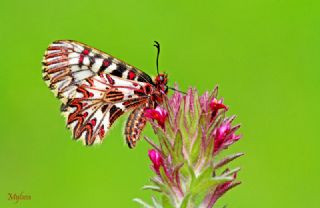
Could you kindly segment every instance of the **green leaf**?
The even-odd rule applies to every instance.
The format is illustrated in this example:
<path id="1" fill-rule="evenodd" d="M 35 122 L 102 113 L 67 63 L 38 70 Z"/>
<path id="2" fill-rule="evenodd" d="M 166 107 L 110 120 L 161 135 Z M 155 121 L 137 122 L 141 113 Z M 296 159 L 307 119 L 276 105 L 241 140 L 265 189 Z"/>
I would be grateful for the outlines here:
<path id="1" fill-rule="evenodd" d="M 189 185 L 190 189 L 190 193 L 189 191 L 190 197 L 190 201 L 192 201 L 194 207 L 199 207 L 199 206 L 202 202 L 204 198 L 208 193 L 208 192 L 212 190 L 218 185 L 227 181 L 233 180 L 232 179 L 232 177 L 212 177 L 213 170 L 212 166 L 210 166 L 205 169 L 198 177 L 193 179 L 193 183 Z"/>
<path id="2" fill-rule="evenodd" d="M 168 194 L 172 193 L 171 192 L 170 188 L 166 185 L 168 184 L 164 184 L 156 178 L 151 178 L 151 180 L 154 184 L 160 188 L 161 192 Z"/>
<path id="3" fill-rule="evenodd" d="M 243 155 L 245 154 L 241 153 L 235 153 L 237 154 L 230 155 L 225 157 L 216 163 L 215 164 L 214 166 L 216 170 L 217 169 L 220 168 L 224 166 L 237 158 L 242 156 Z"/>
<path id="4" fill-rule="evenodd" d="M 178 116 L 179 124 L 178 122 L 179 127 L 182 137 L 182 138 L 184 142 L 184 145 L 187 149 L 189 146 L 189 137 L 187 127 L 185 124 L 185 119 L 184 108 L 182 105 L 179 110 Z M 183 105 L 185 105 L 184 101 L 183 100 Z"/>
<path id="5" fill-rule="evenodd" d="M 154 207 L 148 204 L 142 200 L 138 198 L 134 198 L 136 199 L 133 199 L 133 201 L 140 204 L 145 208 L 154 208 Z"/>
<path id="6" fill-rule="evenodd" d="M 218 185 L 223 183 L 226 182 L 233 180 L 233 177 L 216 177 L 209 179 L 210 180 L 203 181 L 197 185 L 193 187 L 192 192 L 194 194 L 203 193 L 201 192 L 206 192 L 211 189 Z"/>
<path id="7" fill-rule="evenodd" d="M 195 164 L 198 160 L 201 147 L 201 137 L 200 135 L 200 139 L 199 136 L 195 139 L 195 141 L 192 146 L 190 158 L 191 160 L 190 162 L 193 164 Z M 200 134 L 201 136 L 201 128 L 199 128 L 198 136 Z"/>
<path id="8" fill-rule="evenodd" d="M 191 199 L 194 204 L 195 207 L 199 207 L 199 204 L 201 204 L 204 198 L 208 193 L 208 190 L 202 191 L 203 190 L 198 191 L 197 189 L 199 186 L 207 181 L 210 181 L 213 177 L 212 178 L 213 173 L 213 169 L 212 166 L 209 166 L 203 170 L 199 175 L 194 182 L 190 187 L 190 191 L 192 194 L 192 199 Z"/>
<path id="9" fill-rule="evenodd" d="M 170 139 L 172 144 L 173 142 L 174 137 L 175 139 L 175 134 L 173 129 L 174 127 L 168 120 L 168 118 L 165 122 L 165 126 L 166 134 L 169 139 L 169 141 Z"/>
<path id="10" fill-rule="evenodd" d="M 160 174 L 162 179 L 163 180 L 165 185 L 172 186 L 172 182 L 171 181 L 168 177 L 163 166 L 160 166 L 159 171 Z"/>
<path id="11" fill-rule="evenodd" d="M 188 194 L 184 197 L 184 198 L 180 206 L 180 208 L 187 208 L 190 200 L 190 196 L 192 195 Z"/>
<path id="12" fill-rule="evenodd" d="M 152 196 L 152 200 L 155 207 L 156 208 L 164 208 L 162 206 L 154 196 Z"/>
<path id="13" fill-rule="evenodd" d="M 202 171 L 197 178 L 197 180 L 200 184 L 203 181 L 210 180 L 212 177 L 214 169 L 213 168 L 210 164 L 209 166 Z"/>
<path id="14" fill-rule="evenodd" d="M 214 140 L 212 139 L 210 139 L 208 144 L 207 144 L 203 158 L 205 158 L 205 164 L 210 162 L 211 161 L 212 161 L 214 146 Z"/>
<path id="15" fill-rule="evenodd" d="M 156 132 L 158 137 L 161 148 L 165 156 L 169 155 L 168 154 L 172 155 L 173 149 L 169 140 L 166 135 L 162 129 L 160 129 Z"/>
<path id="16" fill-rule="evenodd" d="M 143 186 L 143 189 L 146 190 L 150 190 L 154 191 L 161 192 L 161 190 L 159 186 L 156 186 L 147 185 Z"/>
<path id="17" fill-rule="evenodd" d="M 194 187 L 196 187 L 204 181 L 207 181 L 213 178 L 212 177 L 213 170 L 212 166 L 208 166 L 205 170 L 200 173 L 199 176 L 194 179 L 191 184 L 190 187 L 191 192 L 193 192 Z"/>
<path id="18" fill-rule="evenodd" d="M 189 164 L 188 166 L 188 170 L 189 176 L 188 178 L 190 178 L 189 183 L 188 187 L 189 186 L 190 188 L 195 181 L 196 179 L 195 171 L 194 173 L 193 166 L 192 168 Z"/>
<path id="19" fill-rule="evenodd" d="M 169 197 L 167 195 L 163 195 L 162 198 L 162 204 L 163 208 L 175 208 L 173 204 L 171 204 Z"/>
<path id="20" fill-rule="evenodd" d="M 194 93 L 194 101 L 193 105 L 194 109 L 193 115 L 191 116 L 191 112 L 186 114 L 189 115 L 192 117 L 192 119 L 190 121 L 189 130 L 189 134 L 192 138 L 196 132 L 197 134 L 197 130 L 199 127 L 199 120 L 201 111 L 201 107 L 199 102 L 198 95 L 197 93 Z"/>
<path id="21" fill-rule="evenodd" d="M 236 174 L 239 170 L 240 172 L 240 169 L 242 168 L 239 167 L 235 168 L 222 174 L 224 176 L 233 176 L 235 172 Z"/>
<path id="22" fill-rule="evenodd" d="M 183 111 L 185 119 L 186 126 L 189 127 L 191 122 L 191 116 L 190 101 L 190 96 L 186 96 L 185 98 L 185 102 L 183 102 L 184 106 L 183 104 Z"/>
<path id="23" fill-rule="evenodd" d="M 184 158 L 183 153 L 183 143 L 181 131 L 179 130 L 177 133 L 174 143 L 174 157 L 173 159 L 175 164 L 177 164 L 183 162 Z"/>
<path id="24" fill-rule="evenodd" d="M 144 136 L 144 139 L 155 149 L 159 152 L 161 152 L 160 147 L 154 143 L 154 141 L 146 136 Z"/>
<path id="25" fill-rule="evenodd" d="M 195 206 L 196 207 L 202 207 L 201 205 L 206 196 L 217 187 L 217 186 L 229 181 L 233 180 L 232 177 L 212 177 L 212 169 L 208 168 L 203 174 L 202 179 L 200 179 L 201 182 L 196 186 L 193 188 L 192 193 L 192 199 L 191 199 Z"/>
<path id="26" fill-rule="evenodd" d="M 189 165 L 188 166 L 190 175 L 192 180 L 195 180 L 196 176 L 194 171 L 192 167 Z"/>
<path id="27" fill-rule="evenodd" d="M 196 139 L 198 144 L 194 145 L 196 144 L 193 145 L 191 154 L 193 165 L 196 170 L 199 170 L 199 167 L 202 166 L 206 165 L 205 160 L 206 159 L 204 155 L 207 147 L 207 141 L 206 134 L 202 127 L 199 127 L 198 132 L 197 138 Z"/>
<path id="28" fill-rule="evenodd" d="M 217 98 L 218 94 L 218 85 L 216 85 L 214 89 L 211 93 L 209 97 L 209 101 L 210 101 L 214 98 Z"/>
<path id="29" fill-rule="evenodd" d="M 168 99 L 166 98 L 163 104 L 163 105 L 167 111 L 168 112 L 168 116 L 166 120 L 165 121 L 165 127 L 166 133 L 171 140 L 175 137 L 174 129 L 175 125 L 175 119 L 174 114 L 171 107 L 168 103 Z"/>
<path id="30" fill-rule="evenodd" d="M 211 116 L 211 114 L 207 113 L 201 113 L 200 115 L 199 122 L 199 126 L 204 127 L 206 129 L 208 129 L 208 126 L 210 122 L 209 123 Z"/>
<path id="31" fill-rule="evenodd" d="M 170 105 L 169 102 L 168 98 L 166 96 L 163 103 L 164 108 L 167 110 L 169 116 L 168 118 L 170 119 L 170 123 L 173 124 L 174 118 L 174 114 L 173 110 Z"/>
<path id="32" fill-rule="evenodd" d="M 181 174 L 183 178 L 188 178 L 189 174 L 188 166 L 188 162 L 186 161 L 184 161 L 183 165 L 180 169 L 180 174 Z"/>

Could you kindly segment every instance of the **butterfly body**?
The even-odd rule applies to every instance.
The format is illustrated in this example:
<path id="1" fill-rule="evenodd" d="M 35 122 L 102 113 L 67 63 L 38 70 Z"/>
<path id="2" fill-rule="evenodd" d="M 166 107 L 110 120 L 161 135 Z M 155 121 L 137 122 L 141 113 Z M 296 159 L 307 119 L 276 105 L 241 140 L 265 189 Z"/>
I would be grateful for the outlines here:
<path id="1" fill-rule="evenodd" d="M 102 141 L 106 133 L 117 119 L 127 111 L 132 111 L 126 124 L 125 131 L 125 135 L 127 143 L 130 148 L 134 147 L 146 123 L 143 114 L 145 108 L 153 108 L 162 103 L 163 97 L 167 92 L 167 75 L 161 73 L 153 80 L 147 74 L 128 64 L 114 57 L 99 50 L 75 41 L 63 40 L 51 43 L 48 48 L 44 56 L 43 65 L 43 78 L 54 93 L 62 102 L 61 110 L 65 116 L 67 121 L 67 125 L 72 131 L 74 139 L 82 139 L 86 145 L 91 145 Z"/>

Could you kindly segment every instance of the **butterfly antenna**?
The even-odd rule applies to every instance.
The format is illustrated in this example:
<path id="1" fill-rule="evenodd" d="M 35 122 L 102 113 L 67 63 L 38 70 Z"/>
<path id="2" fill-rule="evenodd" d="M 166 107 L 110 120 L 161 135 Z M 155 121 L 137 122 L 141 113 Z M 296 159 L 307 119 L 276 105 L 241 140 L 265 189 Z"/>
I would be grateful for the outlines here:
<path id="1" fill-rule="evenodd" d="M 172 89 L 171 90 L 179 92 L 186 95 L 187 93 L 176 89 L 172 87 L 168 86 L 168 89 Z"/>
<path id="2" fill-rule="evenodd" d="M 160 45 L 157 41 L 153 41 L 156 43 L 154 45 L 157 49 L 157 56 L 156 60 L 157 74 L 159 75 L 158 63 L 160 51 Z"/>

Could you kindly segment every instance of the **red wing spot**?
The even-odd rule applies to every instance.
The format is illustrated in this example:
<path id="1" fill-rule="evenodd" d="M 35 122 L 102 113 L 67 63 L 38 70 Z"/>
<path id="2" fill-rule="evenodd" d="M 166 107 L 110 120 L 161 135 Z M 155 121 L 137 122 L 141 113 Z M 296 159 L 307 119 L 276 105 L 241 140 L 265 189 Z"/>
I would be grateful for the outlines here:
<path id="1" fill-rule="evenodd" d="M 109 76 L 111 75 L 106 74 L 106 77 L 109 83 L 112 85 L 115 83 L 114 80 Z"/>
<path id="2" fill-rule="evenodd" d="M 99 130 L 99 135 L 101 139 L 103 138 L 105 134 L 104 125 L 102 125 Z"/>
<path id="3" fill-rule="evenodd" d="M 96 119 L 95 118 L 91 120 L 92 127 L 93 126 L 97 125 L 96 124 Z"/>
<path id="4" fill-rule="evenodd" d="M 110 64 L 110 62 L 106 60 L 103 61 L 103 66 L 106 67 L 108 67 Z"/>
<path id="5" fill-rule="evenodd" d="M 89 116 L 88 115 L 88 112 L 86 112 L 82 115 L 85 117 Z"/>
<path id="6" fill-rule="evenodd" d="M 84 56 L 82 55 L 80 55 L 79 60 L 79 64 L 82 64 L 83 62 Z"/>
<path id="7" fill-rule="evenodd" d="M 85 55 L 88 55 L 89 54 L 89 50 L 88 49 L 84 49 L 82 53 Z"/>
<path id="8" fill-rule="evenodd" d="M 94 95 L 94 94 L 90 92 L 89 95 L 89 97 L 93 97 Z"/>
<path id="9" fill-rule="evenodd" d="M 137 83 L 133 83 L 133 86 L 138 86 L 138 84 Z"/>
<path id="10" fill-rule="evenodd" d="M 131 80 L 135 79 L 136 75 L 135 72 L 131 71 L 128 72 L 128 77 L 126 77 L 130 80 Z"/>

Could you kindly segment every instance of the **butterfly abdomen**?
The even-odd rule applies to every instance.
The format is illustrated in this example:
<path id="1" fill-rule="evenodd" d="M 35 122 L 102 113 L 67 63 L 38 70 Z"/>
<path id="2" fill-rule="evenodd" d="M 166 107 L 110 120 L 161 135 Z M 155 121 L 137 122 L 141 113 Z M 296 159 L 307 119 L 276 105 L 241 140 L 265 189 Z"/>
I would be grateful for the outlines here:
<path id="1" fill-rule="evenodd" d="M 131 148 L 135 147 L 135 145 L 140 136 L 141 132 L 145 126 L 146 124 L 146 120 L 143 115 L 144 114 L 144 110 L 146 106 L 147 105 L 141 105 L 141 106 L 132 111 L 131 114 L 130 114 L 125 127 L 125 133 L 126 141 L 129 147 Z"/>

